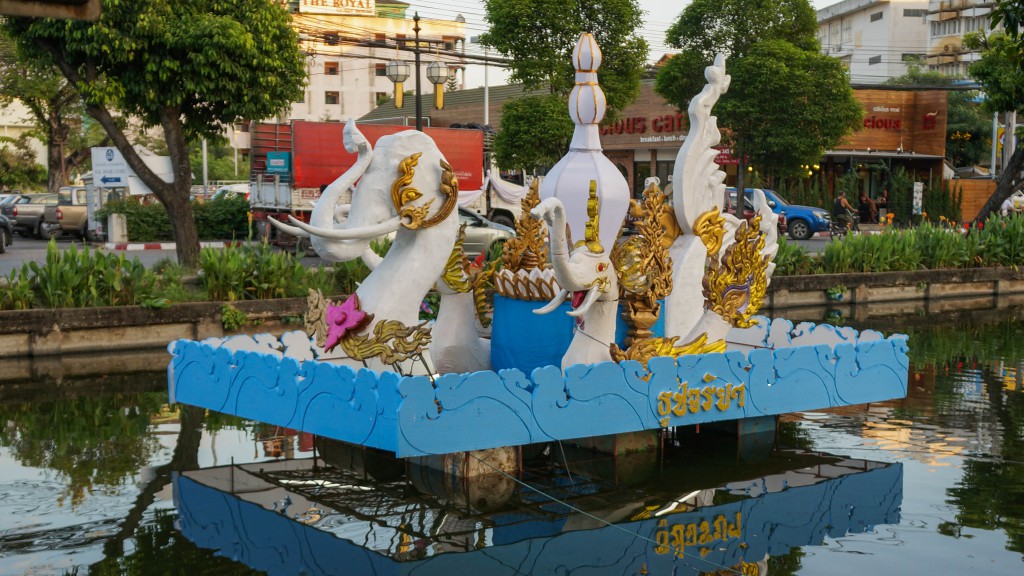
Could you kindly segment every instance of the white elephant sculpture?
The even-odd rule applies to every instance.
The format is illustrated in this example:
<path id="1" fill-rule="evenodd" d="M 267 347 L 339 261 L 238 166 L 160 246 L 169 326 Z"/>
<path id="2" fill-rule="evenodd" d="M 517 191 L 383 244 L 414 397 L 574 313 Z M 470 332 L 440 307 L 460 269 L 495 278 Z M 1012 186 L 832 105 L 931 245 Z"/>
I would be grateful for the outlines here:
<path id="1" fill-rule="evenodd" d="M 574 309 L 567 313 L 577 319 L 576 329 L 570 345 L 561 362 L 562 371 L 573 364 L 588 364 L 611 361 L 610 345 L 614 340 L 619 297 L 617 273 L 610 259 L 609 252 L 602 245 L 597 234 L 596 216 L 591 213 L 591 222 L 587 226 L 586 240 L 569 254 L 566 230 L 565 208 L 559 198 L 547 198 L 530 212 L 534 218 L 543 218 L 549 227 L 551 265 L 561 290 L 547 305 L 533 312 L 540 314 L 554 312 L 571 294 Z"/>

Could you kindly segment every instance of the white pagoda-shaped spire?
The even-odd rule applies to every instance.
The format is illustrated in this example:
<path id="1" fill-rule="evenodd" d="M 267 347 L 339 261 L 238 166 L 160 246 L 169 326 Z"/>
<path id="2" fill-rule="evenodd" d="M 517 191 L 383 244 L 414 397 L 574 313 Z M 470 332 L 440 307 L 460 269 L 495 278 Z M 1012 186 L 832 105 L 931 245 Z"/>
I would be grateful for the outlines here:
<path id="1" fill-rule="evenodd" d="M 597 72 L 602 60 L 602 54 L 592 34 L 583 33 L 573 51 L 573 62 L 576 68 L 575 85 L 570 94 L 568 107 L 570 116 L 576 125 L 568 153 L 544 177 L 540 189 L 540 198 L 558 197 L 565 206 L 567 221 L 574 242 L 583 240 L 586 222 L 588 221 L 587 208 L 590 180 L 596 180 L 599 203 L 600 243 L 609 250 L 614 246 L 628 208 L 629 198 L 629 186 L 622 174 L 603 153 L 600 141 L 599 124 L 606 112 L 606 100 L 597 78 Z"/>

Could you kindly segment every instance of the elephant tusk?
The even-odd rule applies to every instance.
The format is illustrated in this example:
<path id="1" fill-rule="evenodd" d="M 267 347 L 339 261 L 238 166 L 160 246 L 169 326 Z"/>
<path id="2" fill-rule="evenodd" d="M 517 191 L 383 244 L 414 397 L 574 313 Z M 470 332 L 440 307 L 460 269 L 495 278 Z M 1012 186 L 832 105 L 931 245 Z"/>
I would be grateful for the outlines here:
<path id="1" fill-rule="evenodd" d="M 569 293 L 569 291 L 565 289 L 560 289 L 559 293 L 546 305 L 542 308 L 534 309 L 532 313 L 539 314 L 546 314 L 551 312 L 558 308 L 565 300 Z"/>
<path id="2" fill-rule="evenodd" d="M 309 233 L 297 227 L 286 224 L 274 218 L 268 218 L 268 221 L 275 227 L 280 230 L 297 237 L 310 237 Z"/>
<path id="3" fill-rule="evenodd" d="M 312 235 L 322 238 L 337 240 L 370 240 L 397 231 L 401 225 L 401 218 L 397 216 L 377 224 L 358 228 L 329 229 L 312 226 L 292 217 L 288 216 L 294 225 Z"/>
<path id="4" fill-rule="evenodd" d="M 591 287 L 587 292 L 585 299 L 578 308 L 567 313 L 569 316 L 576 317 L 584 316 L 589 310 L 598 299 L 600 297 L 601 291 L 595 287 Z"/>

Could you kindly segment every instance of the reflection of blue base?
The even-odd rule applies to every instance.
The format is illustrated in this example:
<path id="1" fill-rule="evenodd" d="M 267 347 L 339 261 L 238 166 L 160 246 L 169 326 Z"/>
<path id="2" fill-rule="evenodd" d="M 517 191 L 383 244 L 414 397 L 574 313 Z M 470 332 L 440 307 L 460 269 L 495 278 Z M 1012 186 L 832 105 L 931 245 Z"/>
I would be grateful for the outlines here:
<path id="1" fill-rule="evenodd" d="M 552 365 L 560 367 L 562 358 L 568 348 L 573 336 L 575 319 L 566 313 L 572 310 L 568 300 L 552 313 L 541 315 L 532 311 L 541 308 L 547 302 L 515 300 L 495 294 L 491 338 L 492 368 L 497 371 L 516 367 L 528 375 L 536 368 Z M 616 343 L 623 348 L 628 328 L 621 315 L 624 304 L 620 304 L 620 312 L 616 320 Z M 654 336 L 664 336 L 664 319 L 660 316 L 652 328 Z"/>
<path id="2" fill-rule="evenodd" d="M 694 510 L 592 529 L 567 529 L 573 515 L 526 518 L 517 513 L 489 515 L 489 547 L 462 552 L 438 553 L 456 548 L 443 545 L 443 534 L 434 541 L 410 539 L 408 532 L 417 522 L 393 517 L 378 525 L 340 511 L 325 516 L 323 528 L 303 524 L 265 506 L 270 499 L 279 500 L 284 492 L 269 485 L 261 492 L 243 491 L 236 495 L 199 483 L 210 469 L 173 476 L 174 494 L 180 533 L 197 545 L 272 575 L 371 574 L 381 576 L 476 574 L 500 575 L 537 574 L 603 574 L 629 576 L 637 573 L 695 575 L 722 567 L 739 567 L 741 562 L 757 562 L 771 555 L 784 555 L 793 547 L 821 545 L 825 537 L 837 538 L 870 530 L 876 525 L 899 523 L 903 481 L 902 465 L 860 461 L 858 470 L 849 461 L 838 477 L 821 480 L 813 470 L 797 470 L 787 473 L 810 483 Z M 785 484 L 777 481 L 751 480 L 752 491 Z M 350 525 L 351 530 L 338 530 L 335 521 Z M 839 467 L 829 467 L 834 475 Z"/>

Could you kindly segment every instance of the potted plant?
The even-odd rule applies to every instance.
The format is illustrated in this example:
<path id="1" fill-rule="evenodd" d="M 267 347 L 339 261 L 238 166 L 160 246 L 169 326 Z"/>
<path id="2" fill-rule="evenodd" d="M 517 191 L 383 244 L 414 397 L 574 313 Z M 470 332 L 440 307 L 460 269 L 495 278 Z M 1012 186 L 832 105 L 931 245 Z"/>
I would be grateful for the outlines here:
<path id="1" fill-rule="evenodd" d="M 847 291 L 847 287 L 841 284 L 829 288 L 825 290 L 827 299 L 831 301 L 842 301 Z"/>

